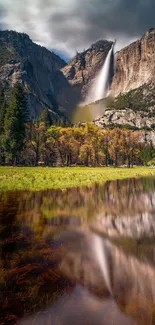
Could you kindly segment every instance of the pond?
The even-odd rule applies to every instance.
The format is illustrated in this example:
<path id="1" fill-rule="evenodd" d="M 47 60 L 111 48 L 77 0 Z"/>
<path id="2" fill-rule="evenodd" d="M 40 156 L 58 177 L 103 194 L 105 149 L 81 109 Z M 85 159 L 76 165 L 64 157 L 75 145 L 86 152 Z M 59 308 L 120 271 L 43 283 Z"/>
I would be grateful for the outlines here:
<path id="1" fill-rule="evenodd" d="M 143 178 L 108 182 L 101 186 L 96 184 L 92 187 L 86 187 L 58 190 L 50 190 L 41 192 L 17 191 L 0 193 L 0 324 L 41 325 L 98 325 L 121 324 L 155 324 L 155 178 Z"/>

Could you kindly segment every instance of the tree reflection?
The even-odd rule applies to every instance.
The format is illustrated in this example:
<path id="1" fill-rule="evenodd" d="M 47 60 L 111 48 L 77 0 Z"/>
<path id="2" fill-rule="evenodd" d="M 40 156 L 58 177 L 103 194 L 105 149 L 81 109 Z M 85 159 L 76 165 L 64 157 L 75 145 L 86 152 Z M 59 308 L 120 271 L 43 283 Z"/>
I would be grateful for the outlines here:
<path id="1" fill-rule="evenodd" d="M 30 192 L 26 191 L 10 192 L 0 192 L 0 252 L 1 256 L 0 263 L 0 305 L 2 306 L 1 321 L 2 325 L 7 323 L 11 324 L 27 313 L 32 313 L 52 304 L 66 292 L 71 292 L 76 284 L 75 271 L 70 278 L 62 274 L 58 265 L 61 258 L 62 247 L 57 245 L 57 241 L 62 230 L 77 229 L 87 234 L 96 225 L 96 234 L 100 227 L 100 232 L 104 232 L 101 226 L 101 220 L 107 221 L 109 217 L 113 220 L 118 219 L 129 218 L 133 220 L 140 214 L 148 214 L 152 215 L 155 207 L 155 179 L 149 179 L 132 179 L 119 181 L 109 182 L 102 186 L 96 184 L 92 187 L 85 187 L 60 190 L 50 190 L 42 192 Z M 119 236 L 112 236 L 111 240 L 118 248 L 122 248 L 125 255 L 129 256 L 133 255 L 141 261 L 145 260 L 154 262 L 154 238 L 122 238 Z M 77 252 L 75 248 L 73 256 L 77 261 Z M 92 260 L 92 268 L 96 267 Z M 108 236 L 108 231 L 104 235 Z"/>

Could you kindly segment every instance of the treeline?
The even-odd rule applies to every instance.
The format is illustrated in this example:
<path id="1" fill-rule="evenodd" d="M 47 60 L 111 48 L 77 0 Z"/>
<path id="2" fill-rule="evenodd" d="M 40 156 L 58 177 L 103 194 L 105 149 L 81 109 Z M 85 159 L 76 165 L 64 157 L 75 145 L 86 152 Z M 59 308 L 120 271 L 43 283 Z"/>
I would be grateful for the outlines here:
<path id="1" fill-rule="evenodd" d="M 36 166 L 40 165 L 53 166 L 110 166 L 119 166 L 126 165 L 130 167 L 134 165 L 145 165 L 155 157 L 155 151 L 152 144 L 142 141 L 143 131 L 135 131 L 124 129 L 116 128 L 112 130 L 108 129 L 101 129 L 94 125 L 90 124 L 78 127 L 62 127 L 57 125 L 53 125 L 53 121 L 49 110 L 45 108 L 40 117 L 33 121 L 28 121 L 28 111 L 23 89 L 21 85 L 17 83 L 13 88 L 11 97 L 8 104 L 2 91 L 0 95 L 0 165 L 15 165 Z"/>

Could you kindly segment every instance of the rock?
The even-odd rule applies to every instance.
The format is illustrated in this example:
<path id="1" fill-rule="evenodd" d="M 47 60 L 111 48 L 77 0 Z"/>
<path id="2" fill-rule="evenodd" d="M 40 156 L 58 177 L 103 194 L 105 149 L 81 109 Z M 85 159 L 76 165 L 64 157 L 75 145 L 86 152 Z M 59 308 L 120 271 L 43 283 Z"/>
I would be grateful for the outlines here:
<path id="1" fill-rule="evenodd" d="M 95 43 L 89 48 L 83 52 L 82 53 L 78 53 L 68 65 L 62 68 L 62 70 L 61 70 L 69 82 L 79 95 L 79 100 L 83 101 L 88 93 L 88 91 L 90 88 L 93 81 L 99 72 L 104 63 L 104 62 L 109 51 L 113 43 L 114 42 L 109 42 L 105 40 L 100 40 Z M 112 80 L 113 72 L 113 61 L 111 65 L 110 79 Z"/>
<path id="2" fill-rule="evenodd" d="M 67 64 L 60 57 L 46 49 L 32 42 L 28 35 L 19 33 L 12 31 L 0 31 L 0 85 L 6 89 L 13 86 L 18 81 L 22 82 L 24 86 L 29 105 L 30 117 L 33 118 L 40 114 L 44 108 L 49 108 L 58 113 L 59 106 L 66 108 L 71 105 L 70 96 L 70 85 L 60 70 Z"/>
<path id="3" fill-rule="evenodd" d="M 6 89 L 13 86 L 18 81 L 22 82 L 24 86 L 29 106 L 30 114 L 31 119 L 37 117 L 45 107 L 50 109 L 59 114 L 59 107 L 62 107 L 67 110 L 68 115 L 86 95 L 92 81 L 104 63 L 106 56 L 113 42 L 103 41 L 99 41 L 94 44 L 87 50 L 82 53 L 78 53 L 68 65 L 60 57 L 46 49 L 32 42 L 28 35 L 19 33 L 12 31 L 0 31 L 0 86 Z"/>
<path id="4" fill-rule="evenodd" d="M 65 109 L 68 116 L 72 116 L 75 108 L 85 99 L 94 80 L 103 65 L 107 55 L 113 43 L 105 40 L 100 40 L 95 43 L 89 48 L 81 53 L 78 53 L 67 65 L 60 57 L 46 49 L 32 42 L 28 35 L 19 33 L 12 31 L 0 31 L 0 87 L 6 89 L 6 93 L 17 81 L 23 82 L 29 106 L 30 118 L 35 118 L 46 107 L 50 109 L 59 117 L 61 107 Z M 155 122 L 155 29 L 151 29 L 143 35 L 143 37 L 120 51 L 116 55 L 115 69 L 113 66 L 113 58 L 111 62 L 109 81 L 111 82 L 111 89 L 116 101 L 112 104 L 101 119 L 97 119 L 95 123 L 101 126 L 112 124 L 121 125 L 129 124 L 131 127 L 142 128 L 144 127 L 151 128 Z M 93 118 L 103 114 L 106 107 L 102 108 L 95 114 L 93 114 Z M 119 98 L 119 94 L 124 94 L 125 98 Z"/>
<path id="5" fill-rule="evenodd" d="M 117 126 L 125 126 L 127 125 L 131 127 L 140 129 L 148 127 L 149 128 L 151 128 L 152 125 L 155 124 L 155 117 L 149 118 L 148 117 L 148 113 L 146 112 L 141 111 L 135 112 L 134 110 L 127 108 L 125 109 L 119 109 L 121 110 L 110 109 L 106 110 L 103 116 L 95 120 L 95 124 L 101 127 L 110 126 L 114 125 Z"/>
<path id="6" fill-rule="evenodd" d="M 113 93 L 115 97 L 122 93 L 128 92 L 129 90 L 138 88 L 143 85 L 152 83 L 155 84 L 155 28 L 152 28 L 144 34 L 142 38 L 131 44 L 120 51 L 116 55 L 115 64 L 115 68 L 113 82 L 111 88 Z"/>

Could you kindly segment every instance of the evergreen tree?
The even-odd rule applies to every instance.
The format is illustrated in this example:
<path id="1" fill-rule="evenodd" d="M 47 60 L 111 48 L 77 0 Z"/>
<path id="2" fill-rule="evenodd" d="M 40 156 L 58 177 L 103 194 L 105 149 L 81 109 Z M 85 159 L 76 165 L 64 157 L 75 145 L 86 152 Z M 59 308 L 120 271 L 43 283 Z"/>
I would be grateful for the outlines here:
<path id="1" fill-rule="evenodd" d="M 50 127 L 53 123 L 52 117 L 50 112 L 48 108 L 45 108 L 42 112 L 39 118 L 40 121 L 44 123 L 45 123 L 45 125 L 46 127 Z"/>
<path id="2" fill-rule="evenodd" d="M 4 124 L 6 111 L 7 107 L 6 102 L 4 102 L 0 108 L 0 135 L 3 134 L 4 130 Z"/>
<path id="3" fill-rule="evenodd" d="M 3 144 L 2 138 L 3 140 L 4 126 L 4 122 L 6 111 L 6 103 L 5 99 L 4 90 L 1 90 L 0 93 L 0 165 L 3 165 L 5 161 L 5 154 L 3 146 L 2 142 Z"/>
<path id="4" fill-rule="evenodd" d="M 140 152 L 140 157 L 142 161 L 144 164 L 145 165 L 146 165 L 154 158 L 155 154 L 155 152 L 152 141 L 150 141 L 150 143 L 143 144 Z"/>
<path id="5" fill-rule="evenodd" d="M 5 97 L 3 89 L 0 93 L 0 135 L 3 133 L 4 129 L 4 123 L 6 111 L 6 102 Z"/>
<path id="6" fill-rule="evenodd" d="M 9 105 L 5 115 L 4 126 L 3 146 L 5 151 L 5 157 L 6 163 L 17 164 L 19 161 L 19 157 L 22 149 L 23 149 L 25 134 L 25 124 L 27 120 L 28 116 L 27 104 L 25 99 L 24 90 L 21 84 L 17 83 L 13 88 Z"/>
<path id="7" fill-rule="evenodd" d="M 4 90 L 2 90 L 4 89 L 0 90 L 0 109 L 1 107 L 4 102 L 5 97 L 4 94 Z"/>

